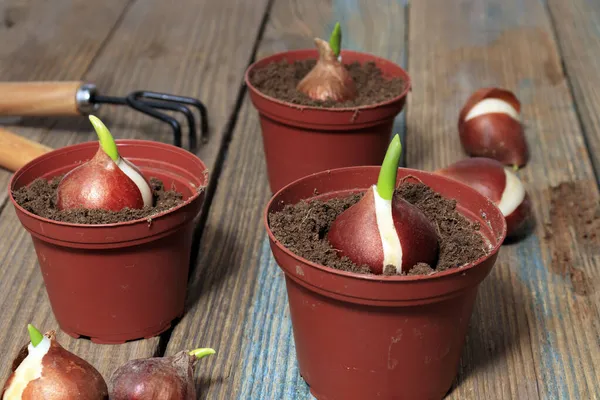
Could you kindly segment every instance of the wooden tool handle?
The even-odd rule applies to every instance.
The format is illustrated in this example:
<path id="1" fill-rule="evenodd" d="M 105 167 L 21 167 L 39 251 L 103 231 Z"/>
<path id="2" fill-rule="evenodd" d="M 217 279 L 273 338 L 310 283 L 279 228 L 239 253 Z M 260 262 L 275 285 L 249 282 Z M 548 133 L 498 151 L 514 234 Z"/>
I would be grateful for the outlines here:
<path id="1" fill-rule="evenodd" d="M 65 82 L 0 82 L 0 115 L 19 116 L 59 116 L 80 115 L 77 105 L 76 95 L 78 90 L 83 83 L 79 81 L 69 81 Z"/>
<path id="2" fill-rule="evenodd" d="M 0 167 L 4 168 L 12 172 L 14 172 L 32 160 L 52 150 L 51 148 L 34 141 L 30 140 L 1 128 L 0 129 Z"/>

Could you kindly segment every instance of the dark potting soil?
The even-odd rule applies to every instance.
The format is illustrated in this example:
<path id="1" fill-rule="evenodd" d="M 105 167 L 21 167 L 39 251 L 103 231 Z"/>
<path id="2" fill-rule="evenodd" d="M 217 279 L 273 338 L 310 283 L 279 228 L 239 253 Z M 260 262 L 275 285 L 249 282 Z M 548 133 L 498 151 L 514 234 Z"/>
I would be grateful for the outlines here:
<path id="1" fill-rule="evenodd" d="M 356 62 L 344 64 L 354 81 L 357 89 L 357 97 L 351 100 L 340 102 L 329 100 L 323 102 L 314 100 L 295 89 L 298 84 L 316 64 L 316 60 L 312 60 L 305 60 L 289 63 L 285 60 L 271 63 L 261 68 L 256 68 L 250 76 L 250 82 L 260 91 L 266 95 L 284 101 L 300 105 L 330 108 L 355 107 L 374 104 L 389 100 L 401 94 L 405 88 L 405 81 L 400 78 L 384 78 L 379 68 L 372 62 L 367 62 L 363 64 Z"/>
<path id="2" fill-rule="evenodd" d="M 183 202 L 182 195 L 174 190 L 165 190 L 162 181 L 156 178 L 150 178 L 149 181 L 154 195 L 155 207 L 145 207 L 141 209 L 133 209 L 125 208 L 118 212 L 94 209 L 75 209 L 59 211 L 56 207 L 55 202 L 58 185 L 62 176 L 58 176 L 50 180 L 39 178 L 35 180 L 29 185 L 12 192 L 16 202 L 27 211 L 45 218 L 62 222 L 82 224 L 106 224 L 122 222 L 145 218 L 151 219 L 151 216 L 170 209 Z"/>
<path id="3" fill-rule="evenodd" d="M 280 211 L 269 214 L 269 226 L 278 241 L 292 252 L 315 263 L 342 270 L 366 274 L 372 274 L 366 265 L 357 265 L 346 257 L 340 257 L 329 243 L 326 237 L 329 228 L 338 215 L 360 200 L 363 194 L 359 193 L 342 198 L 337 198 L 324 201 L 319 200 L 303 201 L 294 205 L 288 204 Z M 470 221 L 456 210 L 456 201 L 445 198 L 424 184 L 404 181 L 397 187 L 395 195 L 399 196 L 419 208 L 434 225 L 440 238 L 440 249 L 437 265 L 418 263 L 402 275 L 427 275 L 453 268 L 458 268 L 487 254 L 490 248 L 486 241 L 479 232 L 479 224 Z M 384 267 L 384 274 L 390 274 L 389 269 Z"/>

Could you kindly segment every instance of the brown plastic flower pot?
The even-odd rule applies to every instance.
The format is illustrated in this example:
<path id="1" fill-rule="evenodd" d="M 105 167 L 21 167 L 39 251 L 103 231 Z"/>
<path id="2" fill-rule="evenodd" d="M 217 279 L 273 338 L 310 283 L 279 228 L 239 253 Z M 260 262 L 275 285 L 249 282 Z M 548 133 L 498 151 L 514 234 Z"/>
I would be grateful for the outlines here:
<path id="1" fill-rule="evenodd" d="M 290 252 L 277 241 L 268 225 L 268 214 L 282 209 L 285 204 L 294 204 L 303 199 L 327 199 L 365 190 L 376 182 L 380 168 L 375 166 L 337 169 L 314 174 L 293 182 L 274 195 L 266 207 L 264 217 L 272 251 L 279 266 L 284 271 L 299 368 L 313 395 L 320 400 L 408 399 L 412 400 L 441 399 L 448 392 L 457 373 L 460 358 L 479 285 L 492 269 L 506 233 L 506 224 L 501 212 L 492 202 L 465 185 L 428 172 L 399 168 L 398 179 L 408 175 L 415 176 L 444 196 L 457 200 L 459 211 L 468 218 L 481 223 L 481 231 L 493 247 L 488 255 L 459 269 L 448 270 L 429 276 L 376 276 L 344 272 L 313 263 Z"/>
<path id="2" fill-rule="evenodd" d="M 192 153 L 169 144 L 138 140 L 117 140 L 120 153 L 138 166 L 144 175 L 161 179 L 166 188 L 173 188 L 183 194 L 185 202 L 174 208 L 146 219 L 110 224 L 87 225 L 58 222 L 40 217 L 25 210 L 15 202 L 12 192 L 40 177 L 48 179 L 66 172 L 93 157 L 98 148 L 98 142 L 89 142 L 62 148 L 38 157 L 17 171 L 12 178 L 9 187 L 9 194 L 21 223 L 31 235 L 53 312 L 62 330 L 73 337 L 85 336 L 98 343 L 120 343 L 130 340 L 155 336 L 169 328 L 172 321 L 183 314 L 194 223 L 204 199 L 204 191 L 200 189 L 206 186 L 208 177 L 205 165 Z"/>
<path id="3" fill-rule="evenodd" d="M 307 59 L 317 59 L 318 53 L 313 49 L 290 51 L 276 54 L 262 59 L 251 65 L 246 71 L 245 80 L 253 104 L 259 114 L 269 182 L 272 192 L 303 176 L 328 169 L 364 165 L 379 165 L 384 157 L 391 137 L 394 120 L 404 107 L 411 84 L 409 74 L 399 66 L 389 61 L 367 53 L 345 50 L 341 52 L 344 63 L 373 61 L 382 71 L 384 77 L 389 78 L 401 77 L 406 83 L 403 92 L 393 99 L 372 105 L 347 108 L 323 108 L 299 105 L 286 102 L 265 95 L 250 83 L 250 77 L 254 69 L 283 60 L 290 62 Z"/>

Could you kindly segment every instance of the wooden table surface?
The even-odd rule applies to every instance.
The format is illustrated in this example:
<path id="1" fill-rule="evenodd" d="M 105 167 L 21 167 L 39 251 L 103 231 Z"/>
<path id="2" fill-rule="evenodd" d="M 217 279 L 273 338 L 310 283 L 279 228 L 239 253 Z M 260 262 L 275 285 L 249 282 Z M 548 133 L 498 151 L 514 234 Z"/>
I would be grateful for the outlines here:
<path id="1" fill-rule="evenodd" d="M 178 324 L 160 337 L 117 345 L 100 345 L 58 334 L 63 346 L 89 360 L 108 378 L 116 366 L 130 359 L 165 354 L 197 346 L 213 346 L 219 354 L 203 359 L 196 374 L 202 399 L 311 399 L 297 368 L 283 276 L 272 258 L 261 219 L 261 211 L 270 197 L 257 115 L 243 85 L 243 73 L 250 61 L 282 50 L 313 47 L 313 36 L 326 37 L 338 19 L 344 27 L 344 48 L 371 52 L 404 65 L 413 79 L 413 89 L 395 127 L 405 142 L 404 166 L 432 170 L 465 157 L 456 133 L 457 115 L 467 97 L 479 87 L 493 85 L 512 89 L 521 100 L 531 156 L 529 165 L 518 172 L 535 203 L 536 231 L 522 242 L 504 245 L 495 268 L 481 286 L 455 386 L 448 399 L 600 399 L 600 227 L 599 216 L 600 136 L 600 3 L 587 0 L 271 0 L 178 0 L 175 5 L 159 0 L 53 0 L 3 0 L 0 5 L 0 81 L 81 80 L 95 83 L 103 94 L 120 95 L 143 88 L 197 97 L 207 104 L 211 126 L 209 142 L 196 153 L 209 166 L 212 178 L 205 206 L 198 256 L 193 259 L 186 314 Z M 0 345 L 6 360 L 0 367 L 0 381 L 7 379 L 11 359 L 26 339 L 25 326 L 30 322 L 44 330 L 57 329 L 30 237 L 21 226 L 4 190 L 0 195 Z M 96 138 L 85 117 L 5 119 L 3 127 L 54 148 Z M 168 126 L 126 108 L 106 106 L 98 114 L 118 136 L 173 142 Z M 0 185 L 6 186 L 12 172 L 0 170 Z"/>

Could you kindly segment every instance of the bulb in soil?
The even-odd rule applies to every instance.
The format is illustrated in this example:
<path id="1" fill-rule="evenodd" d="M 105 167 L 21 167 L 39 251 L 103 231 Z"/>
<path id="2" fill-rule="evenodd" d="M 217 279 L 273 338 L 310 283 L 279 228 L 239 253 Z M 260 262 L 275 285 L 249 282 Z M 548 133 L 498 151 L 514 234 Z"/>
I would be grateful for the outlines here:
<path id="1" fill-rule="evenodd" d="M 520 103 L 516 96 L 510 91 L 498 88 L 482 88 L 475 92 L 467 101 L 460 112 L 458 126 L 460 139 L 463 147 L 470 156 L 491 158 L 515 168 L 524 166 L 528 162 L 529 156 L 529 151 L 520 118 Z"/>
<path id="2" fill-rule="evenodd" d="M 507 239 L 522 235 L 528 226 L 533 214 L 530 199 L 521 180 L 512 171 L 497 160 L 481 157 L 475 157 L 462 160 L 436 171 L 436 173 L 449 177 L 468 185 L 494 202 L 502 212 L 505 217 L 507 225 Z"/>
<path id="3" fill-rule="evenodd" d="M 204 348 L 189 351 L 182 351 L 170 357 L 159 357 L 131 360 L 114 371 L 109 381 L 110 400 L 149 399 L 174 400 L 195 400 L 197 396 L 194 375 L 194 370 L 198 360 L 210 354 L 215 354 L 214 349 Z"/>
<path id="4" fill-rule="evenodd" d="M 331 36 L 329 43 L 319 38 L 314 38 L 319 54 L 317 62 L 308 74 L 301 80 L 297 86 L 297 90 L 305 94 L 314 100 L 324 101 L 329 100 L 339 102 L 355 98 L 357 94 L 356 86 L 351 76 L 348 71 L 341 62 L 340 52 L 341 40 L 341 29 L 339 23 L 337 23 Z"/>
<path id="5" fill-rule="evenodd" d="M 399 274 L 407 272 L 418 263 L 426 263 L 433 267 L 437 261 L 439 245 L 439 238 L 433 225 L 417 207 L 394 194 L 398 165 L 401 149 L 400 138 L 396 135 L 390 144 L 382 166 L 377 184 L 369 188 L 361 200 L 339 215 L 332 224 L 326 238 L 339 255 L 347 257 L 358 265 L 367 265 L 374 274 Z"/>
<path id="6" fill-rule="evenodd" d="M 2 393 L 2 400 L 33 400 L 37 399 L 54 400 L 108 400 L 108 389 L 106 383 L 101 375 L 91 364 L 63 348 L 55 339 L 55 333 L 51 331 L 43 335 L 33 327 L 28 325 L 31 341 L 19 354 L 13 365 L 13 371 L 4 386 Z"/>
<path id="7" fill-rule="evenodd" d="M 113 138 L 104 124 L 94 116 L 89 116 L 91 121 L 99 137 L 100 145 L 98 150 L 92 159 L 68 172 L 60 182 L 57 191 L 56 207 L 60 210 L 79 208 L 98 209 L 113 211 L 119 211 L 124 208 L 137 209 L 153 205 L 153 196 L 150 184 L 135 165 L 126 159 L 120 156 Z"/>

